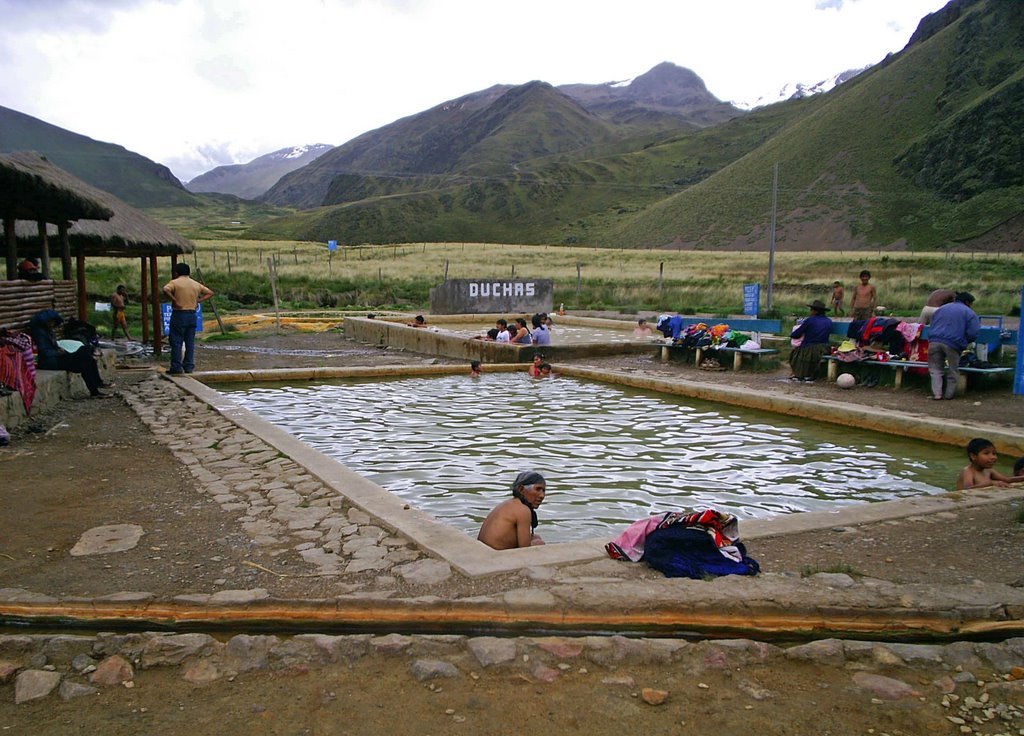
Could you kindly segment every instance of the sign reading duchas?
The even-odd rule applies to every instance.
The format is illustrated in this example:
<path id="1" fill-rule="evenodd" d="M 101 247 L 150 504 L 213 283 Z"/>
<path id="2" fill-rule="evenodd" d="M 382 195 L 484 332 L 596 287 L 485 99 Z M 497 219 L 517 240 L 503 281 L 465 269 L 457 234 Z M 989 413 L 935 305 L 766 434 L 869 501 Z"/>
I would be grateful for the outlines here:
<path id="1" fill-rule="evenodd" d="M 452 279 L 432 289 L 430 293 L 431 314 L 531 313 L 551 312 L 553 304 L 553 281 L 548 279 L 517 280 L 513 279 Z"/>

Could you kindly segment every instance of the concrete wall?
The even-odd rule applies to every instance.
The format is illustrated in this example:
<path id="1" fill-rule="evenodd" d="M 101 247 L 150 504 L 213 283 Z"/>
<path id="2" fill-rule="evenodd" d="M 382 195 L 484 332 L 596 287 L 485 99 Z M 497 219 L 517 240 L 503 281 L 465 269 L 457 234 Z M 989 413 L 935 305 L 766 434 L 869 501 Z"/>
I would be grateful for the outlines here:
<path id="1" fill-rule="evenodd" d="M 652 353 L 657 347 L 650 343 L 586 343 L 537 347 L 506 344 L 473 339 L 447 332 L 436 332 L 432 329 L 415 328 L 388 320 L 347 317 L 344 326 L 346 336 L 368 344 L 404 349 L 409 351 L 457 359 L 478 360 L 484 363 L 504 363 L 531 362 L 535 352 L 542 352 L 548 362 L 553 362 L 590 357 L 635 353 Z M 577 317 L 578 324 L 593 324 Z M 431 316 L 429 322 L 440 322 Z"/>
<path id="2" fill-rule="evenodd" d="M 542 312 L 551 312 L 553 305 L 553 281 L 549 279 L 451 279 L 430 290 L 430 314 L 478 314 L 494 312 L 512 312 L 532 314 Z"/>
<path id="3" fill-rule="evenodd" d="M 88 396 L 88 391 L 80 375 L 62 371 L 36 370 L 36 392 L 31 410 L 32 415 L 44 412 L 57 405 L 60 401 L 72 398 L 83 398 Z M 29 419 L 25 412 L 22 396 L 18 391 L 0 398 L 0 424 L 11 430 Z M 110 382 L 115 371 L 116 352 L 112 350 L 103 350 L 99 362 L 100 374 L 105 382 Z"/>

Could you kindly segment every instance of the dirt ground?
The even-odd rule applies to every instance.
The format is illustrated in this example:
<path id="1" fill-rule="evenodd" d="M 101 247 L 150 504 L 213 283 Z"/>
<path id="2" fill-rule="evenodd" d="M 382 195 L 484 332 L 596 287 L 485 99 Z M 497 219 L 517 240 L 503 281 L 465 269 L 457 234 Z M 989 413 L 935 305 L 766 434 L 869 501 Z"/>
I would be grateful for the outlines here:
<path id="1" fill-rule="evenodd" d="M 620 736 L 624 733 L 670 734 L 754 733 L 767 735 L 818 736 L 958 734 L 932 681 L 946 673 L 922 667 L 909 683 L 920 695 L 891 702 L 855 686 L 850 672 L 838 668 L 793 662 L 784 667 L 759 665 L 704 671 L 649 665 L 611 668 L 578 662 L 551 684 L 507 670 L 483 670 L 469 676 L 418 684 L 409 674 L 407 662 L 391 657 L 371 657 L 347 666 L 313 670 L 298 668 L 272 673 L 250 673 L 204 686 L 189 684 L 166 668 L 137 674 L 134 689 L 110 688 L 92 696 L 65 702 L 51 697 L 17 706 L 0 701 L 0 726 L 5 733 L 47 736 L 102 733 L 111 736 L 143 734 L 165 735 L 332 734 L 349 736 L 471 734 L 502 736 L 509 734 Z M 645 687 L 669 693 L 663 705 L 650 706 L 639 696 Z M 996 695 L 1000 703 L 1021 705 L 1024 695 L 1020 692 Z M 896 669 L 889 674 L 906 682 L 907 671 Z M 752 686 L 769 695 L 759 700 L 751 696 Z M 979 727 L 977 733 L 996 733 Z"/>
<path id="2" fill-rule="evenodd" d="M 410 679 L 406 664 L 383 657 L 360 662 L 349 668 L 242 675 L 207 686 L 191 686 L 169 670 L 141 672 L 135 690 L 111 691 L 65 703 L 56 698 L 14 707 L 9 685 L 0 696 L 0 727 L 13 733 L 183 733 L 440 733 L 460 728 L 469 733 L 506 733 L 514 729 L 543 733 L 619 733 L 624 726 L 646 733 L 706 733 L 711 727 L 776 734 L 954 733 L 933 691 L 922 685 L 923 699 L 877 703 L 842 670 L 797 663 L 746 672 L 778 695 L 758 703 L 736 691 L 728 671 L 699 676 L 709 688 L 697 688 L 695 674 L 651 666 L 630 669 L 635 688 L 601 684 L 609 672 L 570 672 L 548 685 L 501 671 L 445 682 L 440 693 Z M 59 596 L 95 596 L 124 590 L 149 591 L 161 596 L 235 588 L 265 587 L 275 596 L 320 596 L 338 593 L 324 579 L 274 576 L 265 570 L 303 571 L 305 563 L 294 552 L 268 558 L 214 502 L 193 492 L 191 475 L 118 397 L 106 400 L 68 401 L 17 429 L 10 447 L 0 450 L 0 587 L 17 587 Z M 1020 550 L 1024 548 L 1024 525 L 1018 521 L 1019 501 L 969 510 L 958 519 L 912 524 L 887 523 L 753 541 L 748 549 L 767 572 L 844 571 L 901 582 L 969 583 L 974 580 L 1024 584 Z M 653 355 L 586 362 L 630 370 L 664 373 L 966 420 L 1024 427 L 1024 401 L 1004 388 L 975 391 L 954 402 L 931 402 L 923 390 L 884 388 L 841 391 L 832 386 L 784 384 L 785 369 L 761 373 L 704 373 L 686 365 L 657 362 Z M 197 361 L 199 370 L 447 362 L 433 357 L 367 347 L 331 333 L 292 333 L 201 345 Z M 141 544 L 126 553 L 72 559 L 67 552 L 85 528 L 110 523 L 139 523 L 147 530 Z M 521 585 L 501 576 L 446 592 L 463 596 Z M 644 686 L 670 691 L 668 704 L 652 708 L 634 696 Z M 122 385 L 141 379 L 142 371 L 125 370 L 116 379 Z M 920 671 L 914 674 L 923 683 L 936 674 Z M 636 565 L 637 576 L 653 574 Z"/>

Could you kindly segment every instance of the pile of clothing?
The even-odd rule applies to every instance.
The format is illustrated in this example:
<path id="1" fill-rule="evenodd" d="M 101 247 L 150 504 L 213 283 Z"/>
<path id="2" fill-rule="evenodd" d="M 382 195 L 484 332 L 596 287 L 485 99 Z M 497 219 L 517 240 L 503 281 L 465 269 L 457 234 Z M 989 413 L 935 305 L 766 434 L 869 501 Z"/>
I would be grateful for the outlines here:
<path id="1" fill-rule="evenodd" d="M 644 561 L 668 577 L 686 577 L 694 579 L 731 574 L 756 575 L 760 569 L 758 562 L 747 555 L 745 546 L 739 541 L 738 522 L 735 516 L 712 509 L 693 512 L 667 512 L 636 521 L 605 547 L 610 557 L 617 560 Z"/>
<path id="2" fill-rule="evenodd" d="M 706 323 L 701 322 L 685 327 L 678 336 L 674 338 L 673 343 L 691 349 L 715 349 L 727 347 L 741 347 L 750 340 L 750 336 L 743 333 L 732 330 L 728 324 L 720 323 L 709 327 Z"/>
<path id="3" fill-rule="evenodd" d="M 879 361 L 898 360 L 927 361 L 928 343 L 921 336 L 924 325 L 891 317 L 876 316 L 866 320 L 855 320 L 850 323 L 846 339 L 835 349 L 834 356 L 837 360 L 848 363 L 872 360 Z"/>

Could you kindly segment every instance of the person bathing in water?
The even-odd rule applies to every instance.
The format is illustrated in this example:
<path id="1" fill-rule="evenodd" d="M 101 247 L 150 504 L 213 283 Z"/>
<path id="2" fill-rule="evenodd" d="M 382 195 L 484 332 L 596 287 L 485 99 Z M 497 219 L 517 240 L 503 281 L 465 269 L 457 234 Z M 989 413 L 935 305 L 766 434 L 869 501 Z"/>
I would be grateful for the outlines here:
<path id="1" fill-rule="evenodd" d="M 534 530 L 538 523 L 536 511 L 545 498 L 546 486 L 544 478 L 538 473 L 526 470 L 518 475 L 512 485 L 512 498 L 503 502 L 493 509 L 484 520 L 477 539 L 493 549 L 502 550 L 520 548 L 545 544 Z"/>
<path id="2" fill-rule="evenodd" d="M 1024 481 L 1024 475 L 1018 472 L 1018 467 L 1014 467 L 1015 476 L 1007 476 L 994 470 L 998 457 L 994 444 L 990 440 L 983 438 L 975 438 L 968 443 L 967 448 L 969 463 L 960 473 L 956 480 L 956 490 L 962 490 L 992 486 L 1004 487 L 1009 484 Z"/>

